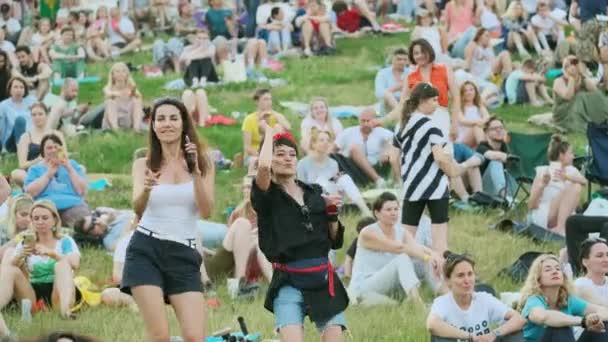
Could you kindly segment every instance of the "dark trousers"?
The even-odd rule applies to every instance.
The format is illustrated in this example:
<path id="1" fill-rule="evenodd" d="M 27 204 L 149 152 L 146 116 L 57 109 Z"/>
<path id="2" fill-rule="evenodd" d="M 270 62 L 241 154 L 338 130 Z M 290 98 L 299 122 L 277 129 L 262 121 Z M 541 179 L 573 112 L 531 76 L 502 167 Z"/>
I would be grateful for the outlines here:
<path id="1" fill-rule="evenodd" d="M 600 233 L 601 238 L 608 239 L 608 217 L 594 216 L 586 216 L 577 214 L 569 217 L 566 222 L 566 242 L 568 253 L 569 261 L 573 269 L 574 274 L 576 274 L 581 270 L 580 263 L 580 251 L 581 243 L 587 238 L 589 233 Z"/>
<path id="2" fill-rule="evenodd" d="M 18 116 L 15 120 L 12 132 L 11 133 L 6 142 L 5 147 L 8 152 L 15 153 L 17 150 L 17 146 L 21 136 L 25 133 L 26 129 L 26 119 L 22 116 Z M 0 142 L 0 150 L 2 150 L 1 141 Z"/>
<path id="3" fill-rule="evenodd" d="M 192 60 L 186 69 L 184 75 L 184 80 L 187 85 L 190 86 L 192 85 L 192 78 L 198 78 L 199 80 L 204 77 L 206 78 L 207 82 L 218 82 L 219 80 L 217 75 L 213 64 L 210 58 Z"/>
<path id="4" fill-rule="evenodd" d="M 592 332 L 585 330 L 579 338 L 575 339 L 572 329 L 573 328 L 567 327 L 558 328 L 546 327 L 543 336 L 539 342 L 604 342 L 608 341 L 608 332 L 598 333 Z M 604 324 L 608 324 L 608 322 L 604 322 Z"/>
<path id="5" fill-rule="evenodd" d="M 498 337 L 495 342 L 522 342 L 523 340 L 523 334 L 521 331 L 509 335 Z M 451 342 L 464 341 L 461 339 L 445 338 L 433 336 L 431 336 L 431 342 Z"/>

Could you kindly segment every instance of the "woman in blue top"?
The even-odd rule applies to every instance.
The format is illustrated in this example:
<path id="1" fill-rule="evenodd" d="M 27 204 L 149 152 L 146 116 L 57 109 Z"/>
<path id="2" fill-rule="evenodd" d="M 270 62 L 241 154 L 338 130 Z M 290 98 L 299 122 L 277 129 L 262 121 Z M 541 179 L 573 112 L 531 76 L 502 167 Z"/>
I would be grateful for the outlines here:
<path id="1" fill-rule="evenodd" d="M 61 138 L 53 133 L 42 137 L 40 151 L 43 160 L 29 168 L 24 183 L 24 190 L 36 200 L 47 199 L 53 202 L 57 208 L 65 225 L 72 228 L 74 224 L 79 218 L 86 216 L 90 211 L 84 199 L 88 186 L 83 166 L 67 157 Z"/>
<path id="2" fill-rule="evenodd" d="M 608 312 L 596 305 L 588 303 L 576 296 L 572 295 L 573 291 L 570 282 L 560 267 L 560 263 L 557 256 L 546 254 L 538 257 L 533 263 L 521 293 L 520 309 L 522 307 L 522 316 L 528 321 L 524 327 L 524 338 L 526 342 L 575 342 L 608 341 L 608 334 L 604 323 L 608 320 Z M 581 326 L 585 330 L 579 338 L 575 339 L 572 327 Z"/>
<path id="3" fill-rule="evenodd" d="M 61 219 L 52 201 L 42 200 L 34 203 L 30 212 L 31 222 L 31 238 L 25 237 L 16 247 L 10 264 L 3 265 L 0 275 L 0 308 L 6 306 L 13 298 L 20 299 L 28 299 L 33 303 L 39 300 L 60 310 L 61 316 L 68 319 L 71 315 L 71 307 L 82 298 L 73 281 L 73 272 L 80 266 L 80 252 L 72 237 L 60 235 Z"/>

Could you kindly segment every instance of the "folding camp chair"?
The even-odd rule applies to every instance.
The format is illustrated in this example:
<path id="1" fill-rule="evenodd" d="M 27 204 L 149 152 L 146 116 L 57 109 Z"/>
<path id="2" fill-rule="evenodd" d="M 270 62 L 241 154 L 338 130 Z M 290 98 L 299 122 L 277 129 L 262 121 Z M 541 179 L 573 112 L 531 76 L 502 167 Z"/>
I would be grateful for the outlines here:
<path id="1" fill-rule="evenodd" d="M 548 165 L 547 152 L 549 144 L 553 133 L 531 134 L 520 133 L 514 132 L 509 133 L 510 139 L 508 145 L 509 153 L 518 157 L 514 162 L 507 164 L 507 170 L 513 176 L 517 182 L 517 188 L 512 198 L 516 198 L 521 189 L 525 194 L 524 200 L 528 198 L 530 194 L 530 188 L 533 182 L 536 172 L 536 167 L 546 165 Z"/>
<path id="2" fill-rule="evenodd" d="M 588 183 L 588 200 L 591 201 L 591 186 L 593 182 L 602 186 L 608 186 L 608 124 L 600 125 L 592 124 L 590 123 L 587 128 L 588 150 L 588 155 L 584 166 L 585 176 L 589 182 Z"/>

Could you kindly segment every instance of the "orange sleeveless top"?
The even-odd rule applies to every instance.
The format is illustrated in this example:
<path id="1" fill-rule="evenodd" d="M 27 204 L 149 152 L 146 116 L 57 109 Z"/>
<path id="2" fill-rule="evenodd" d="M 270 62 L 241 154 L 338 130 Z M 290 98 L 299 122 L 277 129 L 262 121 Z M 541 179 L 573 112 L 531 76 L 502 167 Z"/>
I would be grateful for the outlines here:
<path id="1" fill-rule="evenodd" d="M 438 101 L 441 106 L 447 108 L 448 106 L 448 95 L 449 91 L 448 82 L 448 70 L 446 66 L 442 64 L 434 63 L 431 68 L 430 82 L 434 87 L 438 89 L 439 93 Z M 419 68 L 417 68 L 412 72 L 408 76 L 408 86 L 410 90 L 414 88 L 417 84 L 423 82 L 424 80 Z"/>

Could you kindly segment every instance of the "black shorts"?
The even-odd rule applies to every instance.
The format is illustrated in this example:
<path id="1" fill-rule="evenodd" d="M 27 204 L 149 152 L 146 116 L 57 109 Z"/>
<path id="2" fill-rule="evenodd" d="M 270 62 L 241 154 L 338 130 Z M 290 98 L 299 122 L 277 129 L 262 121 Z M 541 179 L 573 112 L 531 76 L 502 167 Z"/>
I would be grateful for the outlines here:
<path id="1" fill-rule="evenodd" d="M 52 301 L 53 283 L 30 283 L 35 293 L 36 300 L 43 300 L 48 307 L 52 307 Z M 79 289 L 75 286 L 75 303 L 79 303 L 82 299 L 82 295 Z"/>
<path id="2" fill-rule="evenodd" d="M 203 292 L 200 269 L 202 257 L 197 250 L 176 242 L 157 239 L 137 231 L 133 235 L 127 248 L 121 288 L 124 293 L 131 294 L 131 288 L 143 285 L 159 286 L 163 292 L 166 303 L 169 296 L 189 292 Z"/>
<path id="3" fill-rule="evenodd" d="M 428 207 L 432 224 L 442 224 L 448 222 L 449 198 L 443 198 L 445 199 L 431 200 L 409 201 L 404 199 L 402 211 L 402 224 L 417 227 L 425 207 Z"/>
<path id="4" fill-rule="evenodd" d="M 116 42 L 118 43 L 114 43 L 113 46 L 118 48 L 121 49 L 125 48 L 128 44 L 129 43 L 123 42 Z"/>

